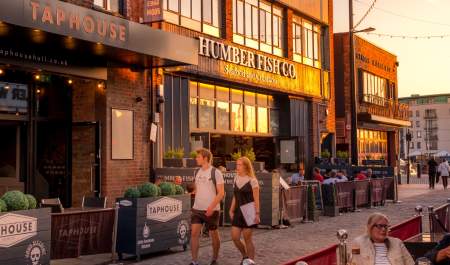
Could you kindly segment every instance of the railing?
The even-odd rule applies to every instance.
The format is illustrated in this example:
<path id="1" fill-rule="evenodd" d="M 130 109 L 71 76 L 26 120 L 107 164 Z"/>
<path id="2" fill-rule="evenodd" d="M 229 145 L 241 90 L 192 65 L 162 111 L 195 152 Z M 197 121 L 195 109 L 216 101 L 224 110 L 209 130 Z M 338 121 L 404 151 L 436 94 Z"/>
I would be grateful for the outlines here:
<path id="1" fill-rule="evenodd" d="M 424 117 L 424 119 L 437 119 L 437 114 L 435 113 L 426 113 Z"/>
<path id="2" fill-rule="evenodd" d="M 409 119 L 408 113 L 409 109 L 408 105 L 403 103 L 399 103 L 398 101 L 372 95 L 363 95 L 362 101 L 359 107 L 359 113 L 367 113 L 380 116 L 396 119 L 408 121 Z"/>

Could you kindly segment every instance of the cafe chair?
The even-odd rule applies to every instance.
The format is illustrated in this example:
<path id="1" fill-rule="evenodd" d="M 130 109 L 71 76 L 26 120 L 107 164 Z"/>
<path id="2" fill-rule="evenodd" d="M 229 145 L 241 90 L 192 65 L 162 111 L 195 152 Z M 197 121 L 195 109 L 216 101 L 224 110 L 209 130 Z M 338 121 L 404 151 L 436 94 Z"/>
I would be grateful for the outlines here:
<path id="1" fill-rule="evenodd" d="M 50 207 L 52 213 L 60 213 L 64 212 L 64 209 L 61 202 L 59 198 L 51 198 L 47 199 L 41 199 L 41 203 L 40 204 L 41 208 Z"/>
<path id="2" fill-rule="evenodd" d="M 82 208 L 106 208 L 107 201 L 107 197 L 89 197 L 83 196 L 82 203 Z"/>

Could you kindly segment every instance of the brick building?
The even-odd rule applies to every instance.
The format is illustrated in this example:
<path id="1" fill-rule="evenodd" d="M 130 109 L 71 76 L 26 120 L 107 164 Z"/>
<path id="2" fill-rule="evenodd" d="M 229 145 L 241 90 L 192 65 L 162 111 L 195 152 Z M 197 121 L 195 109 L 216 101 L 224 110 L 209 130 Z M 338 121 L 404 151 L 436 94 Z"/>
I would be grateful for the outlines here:
<path id="1" fill-rule="evenodd" d="M 398 91 L 397 72 L 398 62 L 396 56 L 380 48 L 358 36 L 354 36 L 355 60 L 355 86 L 357 93 L 357 126 L 359 163 L 363 163 L 363 160 L 385 160 L 386 165 L 393 166 L 397 165 L 399 145 L 399 128 L 409 126 L 408 115 L 408 106 L 398 102 Z M 338 151 L 346 151 L 350 154 L 351 136 L 351 119 L 354 119 L 351 112 L 350 66 L 349 33 L 336 33 L 334 37 L 335 78 L 336 100 L 336 147 Z"/>
<path id="2" fill-rule="evenodd" d="M 163 69 L 158 72 L 164 91 L 164 105 L 161 110 L 162 132 L 161 144 L 163 152 L 176 148 L 183 148 L 186 154 L 202 146 L 210 148 L 215 156 L 215 166 L 224 165 L 232 152 L 253 148 L 259 161 L 264 161 L 267 171 L 282 166 L 293 170 L 299 162 L 309 168 L 313 163 L 313 158 L 319 156 L 321 150 L 326 149 L 333 153 L 335 144 L 333 64 L 333 20 L 332 1 L 324 0 L 293 1 L 237 0 L 205 0 L 193 1 L 161 0 L 157 6 L 154 1 L 146 1 L 146 14 L 158 14 L 145 16 L 142 20 L 153 27 L 199 40 L 198 65 Z"/>
<path id="3" fill-rule="evenodd" d="M 197 63 L 196 52 L 198 48 L 194 40 L 158 30 L 130 21 L 133 10 L 139 10 L 131 2 L 86 0 L 64 2 L 55 0 L 19 0 L 0 2 L 0 135 L 6 140 L 0 149 L 0 195 L 6 190 L 20 189 L 33 194 L 38 198 L 60 197 L 65 207 L 79 206 L 83 196 L 94 193 L 109 197 L 110 204 L 128 186 L 147 181 L 152 162 L 151 145 L 149 138 L 154 96 L 151 92 L 153 67 L 172 66 Z M 176 46 L 181 42 L 183 47 Z"/>

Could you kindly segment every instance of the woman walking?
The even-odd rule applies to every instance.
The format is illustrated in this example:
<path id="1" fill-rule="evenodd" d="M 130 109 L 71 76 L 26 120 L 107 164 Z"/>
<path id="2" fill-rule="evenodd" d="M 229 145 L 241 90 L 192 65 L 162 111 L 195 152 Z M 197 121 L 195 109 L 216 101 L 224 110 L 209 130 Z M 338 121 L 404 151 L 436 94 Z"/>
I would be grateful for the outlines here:
<path id="1" fill-rule="evenodd" d="M 442 178 L 443 182 L 444 189 L 447 189 L 449 173 L 450 169 L 450 167 L 446 159 L 443 159 L 443 160 L 440 164 L 438 168 L 438 172 L 439 172 Z"/>
<path id="2" fill-rule="evenodd" d="M 250 258 L 249 264 L 251 264 L 255 258 L 255 248 L 252 239 L 252 228 L 257 226 L 260 221 L 259 185 L 254 172 L 252 164 L 247 157 L 242 157 L 237 160 L 236 165 L 237 175 L 234 180 L 234 190 L 233 197 L 229 213 L 232 221 L 231 235 L 234 243 L 243 256 L 243 261 Z M 241 233 L 244 239 L 244 242 L 241 241 Z"/>

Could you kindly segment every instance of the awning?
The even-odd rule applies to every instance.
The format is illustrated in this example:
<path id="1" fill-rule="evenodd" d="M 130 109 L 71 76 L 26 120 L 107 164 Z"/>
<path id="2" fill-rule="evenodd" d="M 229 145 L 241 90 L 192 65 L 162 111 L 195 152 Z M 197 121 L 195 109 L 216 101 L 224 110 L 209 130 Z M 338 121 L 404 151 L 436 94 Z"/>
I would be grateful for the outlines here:
<path id="1" fill-rule="evenodd" d="M 418 156 L 422 155 L 422 152 L 418 150 L 414 151 L 409 154 L 409 157 Z"/>
<path id="2" fill-rule="evenodd" d="M 159 30 L 115 16 L 57 0 L 15 0 L 13 1 L 0 1 L 0 42 L 3 48 L 25 49 L 28 53 L 36 51 L 53 55 L 60 54 L 64 55 L 68 54 L 78 59 L 80 54 L 95 64 L 95 56 L 102 57 L 120 64 L 133 65 L 137 67 L 188 65 L 196 65 L 198 61 L 197 51 L 198 47 L 198 40 Z"/>
<path id="3" fill-rule="evenodd" d="M 445 157 L 450 156 L 450 153 L 449 152 L 445 150 L 442 150 L 434 154 L 435 157 Z"/>
<path id="4" fill-rule="evenodd" d="M 396 119 L 367 113 L 359 113 L 358 116 L 358 120 L 376 123 L 389 125 L 397 127 L 409 127 L 411 126 L 411 122 L 409 121 Z"/>

